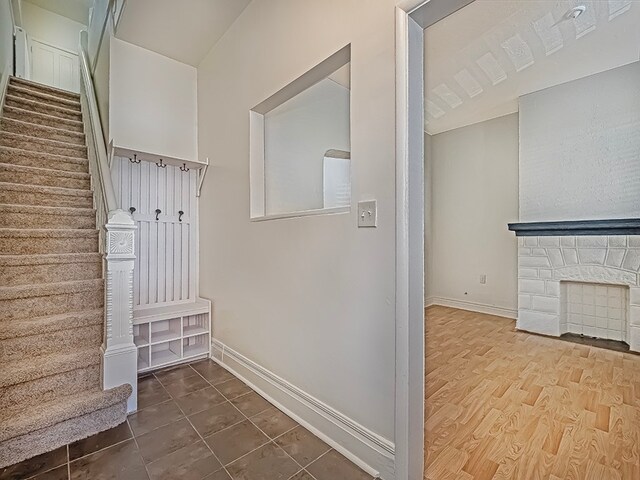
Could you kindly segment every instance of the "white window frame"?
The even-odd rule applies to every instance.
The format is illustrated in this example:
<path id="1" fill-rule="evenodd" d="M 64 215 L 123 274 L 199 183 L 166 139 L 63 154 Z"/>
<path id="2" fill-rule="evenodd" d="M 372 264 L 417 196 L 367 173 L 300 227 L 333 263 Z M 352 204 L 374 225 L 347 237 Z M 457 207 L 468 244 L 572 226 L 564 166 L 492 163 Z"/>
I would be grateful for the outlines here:
<path id="1" fill-rule="evenodd" d="M 250 138 L 250 149 L 249 153 L 250 161 L 250 221 L 262 221 L 286 218 L 304 217 L 305 216 L 350 213 L 351 206 L 332 208 L 324 208 L 269 215 L 266 214 L 265 156 L 265 115 L 269 112 L 326 78 L 339 69 L 351 62 L 351 47 L 347 45 L 302 75 L 250 110 L 249 114 Z"/>

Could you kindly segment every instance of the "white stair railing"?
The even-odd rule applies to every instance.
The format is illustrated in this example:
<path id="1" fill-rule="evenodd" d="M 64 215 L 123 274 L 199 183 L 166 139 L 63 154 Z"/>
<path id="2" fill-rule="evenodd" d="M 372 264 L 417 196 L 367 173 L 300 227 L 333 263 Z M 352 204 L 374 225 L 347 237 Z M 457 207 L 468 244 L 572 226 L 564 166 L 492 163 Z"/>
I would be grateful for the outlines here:
<path id="1" fill-rule="evenodd" d="M 134 391 L 128 401 L 128 412 L 136 411 L 137 407 L 137 352 L 133 335 L 133 274 L 135 254 L 134 249 L 135 223 L 129 213 L 119 209 L 112 182 L 108 159 L 87 52 L 87 31 L 82 31 L 80 41 L 81 101 L 82 105 L 84 128 L 87 141 L 89 164 L 97 224 L 99 231 L 99 247 L 104 259 L 105 299 L 105 311 L 104 332 L 102 348 L 102 383 L 105 390 L 128 382 Z"/>

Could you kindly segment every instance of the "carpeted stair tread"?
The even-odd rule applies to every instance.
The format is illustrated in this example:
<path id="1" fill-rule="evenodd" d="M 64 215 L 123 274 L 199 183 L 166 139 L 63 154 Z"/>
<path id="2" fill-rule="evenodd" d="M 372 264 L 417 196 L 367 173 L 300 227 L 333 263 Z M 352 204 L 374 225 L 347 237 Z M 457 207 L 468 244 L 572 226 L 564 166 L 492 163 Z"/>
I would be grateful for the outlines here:
<path id="1" fill-rule="evenodd" d="M 95 229 L 38 229 L 0 228 L 0 252 L 6 254 L 21 255 L 55 253 L 79 253 L 96 252 L 98 248 L 99 231 Z"/>
<path id="2" fill-rule="evenodd" d="M 52 95 L 67 98 L 71 100 L 80 101 L 80 94 L 70 91 L 28 80 L 12 76 L 9 79 L 9 84 L 40 91 Z"/>
<path id="3" fill-rule="evenodd" d="M 102 336 L 103 330 L 101 324 L 79 328 L 68 329 L 44 334 L 26 336 L 0 340 L 0 364 L 21 360 L 29 363 L 36 357 L 57 353 L 72 353 L 80 349 L 91 347 L 99 347 L 102 342 Z"/>
<path id="4" fill-rule="evenodd" d="M 5 106 L 9 106 L 21 108 L 36 112 L 67 119 L 77 120 L 81 120 L 82 116 L 81 112 L 63 107 L 51 105 L 37 101 L 13 95 L 9 91 L 5 96 Z"/>
<path id="5" fill-rule="evenodd" d="M 27 285 L 23 285 L 7 287 L 0 287 L 0 302 L 4 300 L 11 300 L 56 295 L 60 295 L 84 292 L 89 291 L 95 291 L 103 288 L 104 283 L 103 279 L 93 279 L 89 280 L 72 281 L 46 284 Z M 3 320 L 0 317 L 0 322 Z"/>
<path id="6" fill-rule="evenodd" d="M 44 404 L 30 407 L 19 413 L 8 416 L 4 414 L 0 417 L 0 441 L 5 441 L 12 438 L 45 428 L 72 418 L 79 417 L 95 411 L 104 409 L 126 400 L 132 392 L 132 387 L 126 384 L 105 391 L 98 389 L 82 392 L 77 392 Z"/>
<path id="7" fill-rule="evenodd" d="M 32 284 L 55 283 L 66 281 L 87 280 L 91 279 L 102 278 L 103 273 L 102 264 L 102 255 L 98 253 L 68 253 L 64 254 L 9 255 L 0 255 L 0 271 L 4 271 L 0 278 L 0 287 Z"/>
<path id="8" fill-rule="evenodd" d="M 127 401 L 121 401 L 112 406 L 95 411 L 57 423 L 51 426 L 16 437 L 3 442 L 0 451 L 0 468 L 56 449 L 115 427 L 126 421 Z M 53 471 L 43 474 L 48 476 Z"/>
<path id="9" fill-rule="evenodd" d="M 8 320 L 2 321 L 0 331 L 0 340 L 50 333 L 75 328 L 80 328 L 93 325 L 101 325 L 104 320 L 104 313 L 103 308 L 83 311 L 71 312 L 61 314 L 27 318 L 28 319 Z"/>
<path id="10" fill-rule="evenodd" d="M 9 171 L 19 173 L 29 173 L 54 177 L 75 179 L 82 180 L 90 180 L 90 174 L 85 172 L 75 172 L 60 170 L 39 167 L 35 167 L 9 164 L 5 163 L 0 163 L 0 170 Z"/>
<path id="11" fill-rule="evenodd" d="M 32 229 L 10 228 L 0 228 L 0 238 L 32 238 L 36 239 L 51 238 L 93 238 L 98 236 L 98 230 L 80 229 Z M 65 252 L 69 254 L 73 252 Z"/>
<path id="12" fill-rule="evenodd" d="M 36 167 L 3 163 L 0 163 L 0 182 L 23 184 L 24 185 L 38 185 L 65 188 L 91 190 L 91 185 L 90 174 L 82 172 L 74 172 Z"/>
<path id="13" fill-rule="evenodd" d="M 13 198 L 18 199 L 29 196 L 32 200 L 26 204 L 26 200 L 10 202 L 14 204 L 30 205 L 71 206 L 76 206 L 84 208 L 91 208 L 93 204 L 93 194 L 90 190 L 76 189 L 38 185 L 29 185 L 4 182 L 0 182 L 0 203 L 10 203 L 8 200 Z"/>
<path id="14" fill-rule="evenodd" d="M 59 397 L 67 395 L 67 392 L 77 392 L 101 387 L 101 363 L 65 372 L 57 373 L 27 382 L 17 384 L 3 388 L 0 397 L 0 412 L 8 409 L 21 410 L 29 406 L 51 401 Z"/>
<path id="15" fill-rule="evenodd" d="M 0 255 L 0 267 L 13 266 L 17 266 L 51 264 L 80 263 L 89 263 L 100 262 L 103 254 L 91 252 L 92 253 L 78 253 L 56 254 L 24 255 Z"/>
<path id="16" fill-rule="evenodd" d="M 89 164 L 87 158 L 60 155 L 17 148 L 6 146 L 0 146 L 0 163 L 11 164 L 56 170 L 70 171 L 82 173 L 88 173 Z"/>
<path id="17" fill-rule="evenodd" d="M 90 208 L 63 207 L 45 206 L 22 205 L 2 204 L 0 207 L 0 213 L 5 212 L 23 212 L 27 214 L 51 215 L 80 216 L 95 216 L 95 210 Z"/>
<path id="18" fill-rule="evenodd" d="M 9 84 L 7 91 L 7 94 L 11 94 L 13 96 L 35 100 L 50 105 L 60 106 L 71 110 L 80 111 L 80 103 L 79 99 L 69 99 L 49 93 L 15 84 Z"/>
<path id="19" fill-rule="evenodd" d="M 85 228 L 96 229 L 95 210 L 90 208 L 63 207 L 24 205 L 0 204 L 0 226 L 9 228 L 23 226 L 26 228 L 38 226 L 50 228 Z"/>
<path id="20" fill-rule="evenodd" d="M 85 144 L 84 133 L 64 129 L 56 127 L 42 125 L 25 121 L 26 120 L 3 117 L 0 122 L 1 127 L 3 131 L 51 140 L 63 142 L 84 146 Z"/>
<path id="21" fill-rule="evenodd" d="M 91 347 L 71 353 L 58 353 L 36 357 L 27 362 L 22 361 L 6 362 L 0 370 L 0 388 L 6 387 L 23 383 L 63 372 L 71 371 L 97 364 L 101 362 L 101 353 L 99 347 Z"/>
<path id="22" fill-rule="evenodd" d="M 46 114 L 18 107 L 6 106 L 4 107 L 3 114 L 5 118 L 11 118 L 25 121 L 34 124 L 49 126 L 65 130 L 66 131 L 84 132 L 84 125 L 80 120 L 67 119 Z"/>
<path id="23" fill-rule="evenodd" d="M 1 130 L 0 131 L 0 145 L 17 148 L 22 150 L 40 152 L 80 158 L 87 158 L 87 150 L 85 145 L 77 144 L 64 141 L 55 140 Z"/>

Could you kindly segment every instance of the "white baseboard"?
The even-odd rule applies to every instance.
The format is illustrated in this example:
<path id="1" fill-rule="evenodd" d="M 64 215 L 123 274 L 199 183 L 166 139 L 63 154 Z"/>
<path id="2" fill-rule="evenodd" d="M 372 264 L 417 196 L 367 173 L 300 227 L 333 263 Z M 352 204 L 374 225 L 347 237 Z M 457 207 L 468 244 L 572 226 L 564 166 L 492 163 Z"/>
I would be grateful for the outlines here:
<path id="1" fill-rule="evenodd" d="M 434 305 L 438 305 L 443 306 L 482 313 L 504 317 L 512 319 L 517 319 L 518 315 L 517 309 L 512 309 L 479 303 L 434 296 L 426 298 L 426 307 Z"/>
<path id="2" fill-rule="evenodd" d="M 213 338 L 211 354 L 212 359 L 235 375 L 285 413 L 374 477 L 386 480 L 394 480 L 395 444 L 376 434 L 309 394 L 217 340 Z"/>

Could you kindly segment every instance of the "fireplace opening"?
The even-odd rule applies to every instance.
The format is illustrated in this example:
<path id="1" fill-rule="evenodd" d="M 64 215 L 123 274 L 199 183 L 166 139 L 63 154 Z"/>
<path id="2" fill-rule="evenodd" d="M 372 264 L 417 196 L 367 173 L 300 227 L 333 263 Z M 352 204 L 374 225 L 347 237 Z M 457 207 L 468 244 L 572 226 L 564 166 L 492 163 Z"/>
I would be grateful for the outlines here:
<path id="1" fill-rule="evenodd" d="M 629 287 L 625 285 L 613 285 L 583 282 L 566 281 L 560 283 L 561 307 L 561 324 L 566 324 L 566 333 L 588 337 L 628 343 L 628 331 Z"/>

